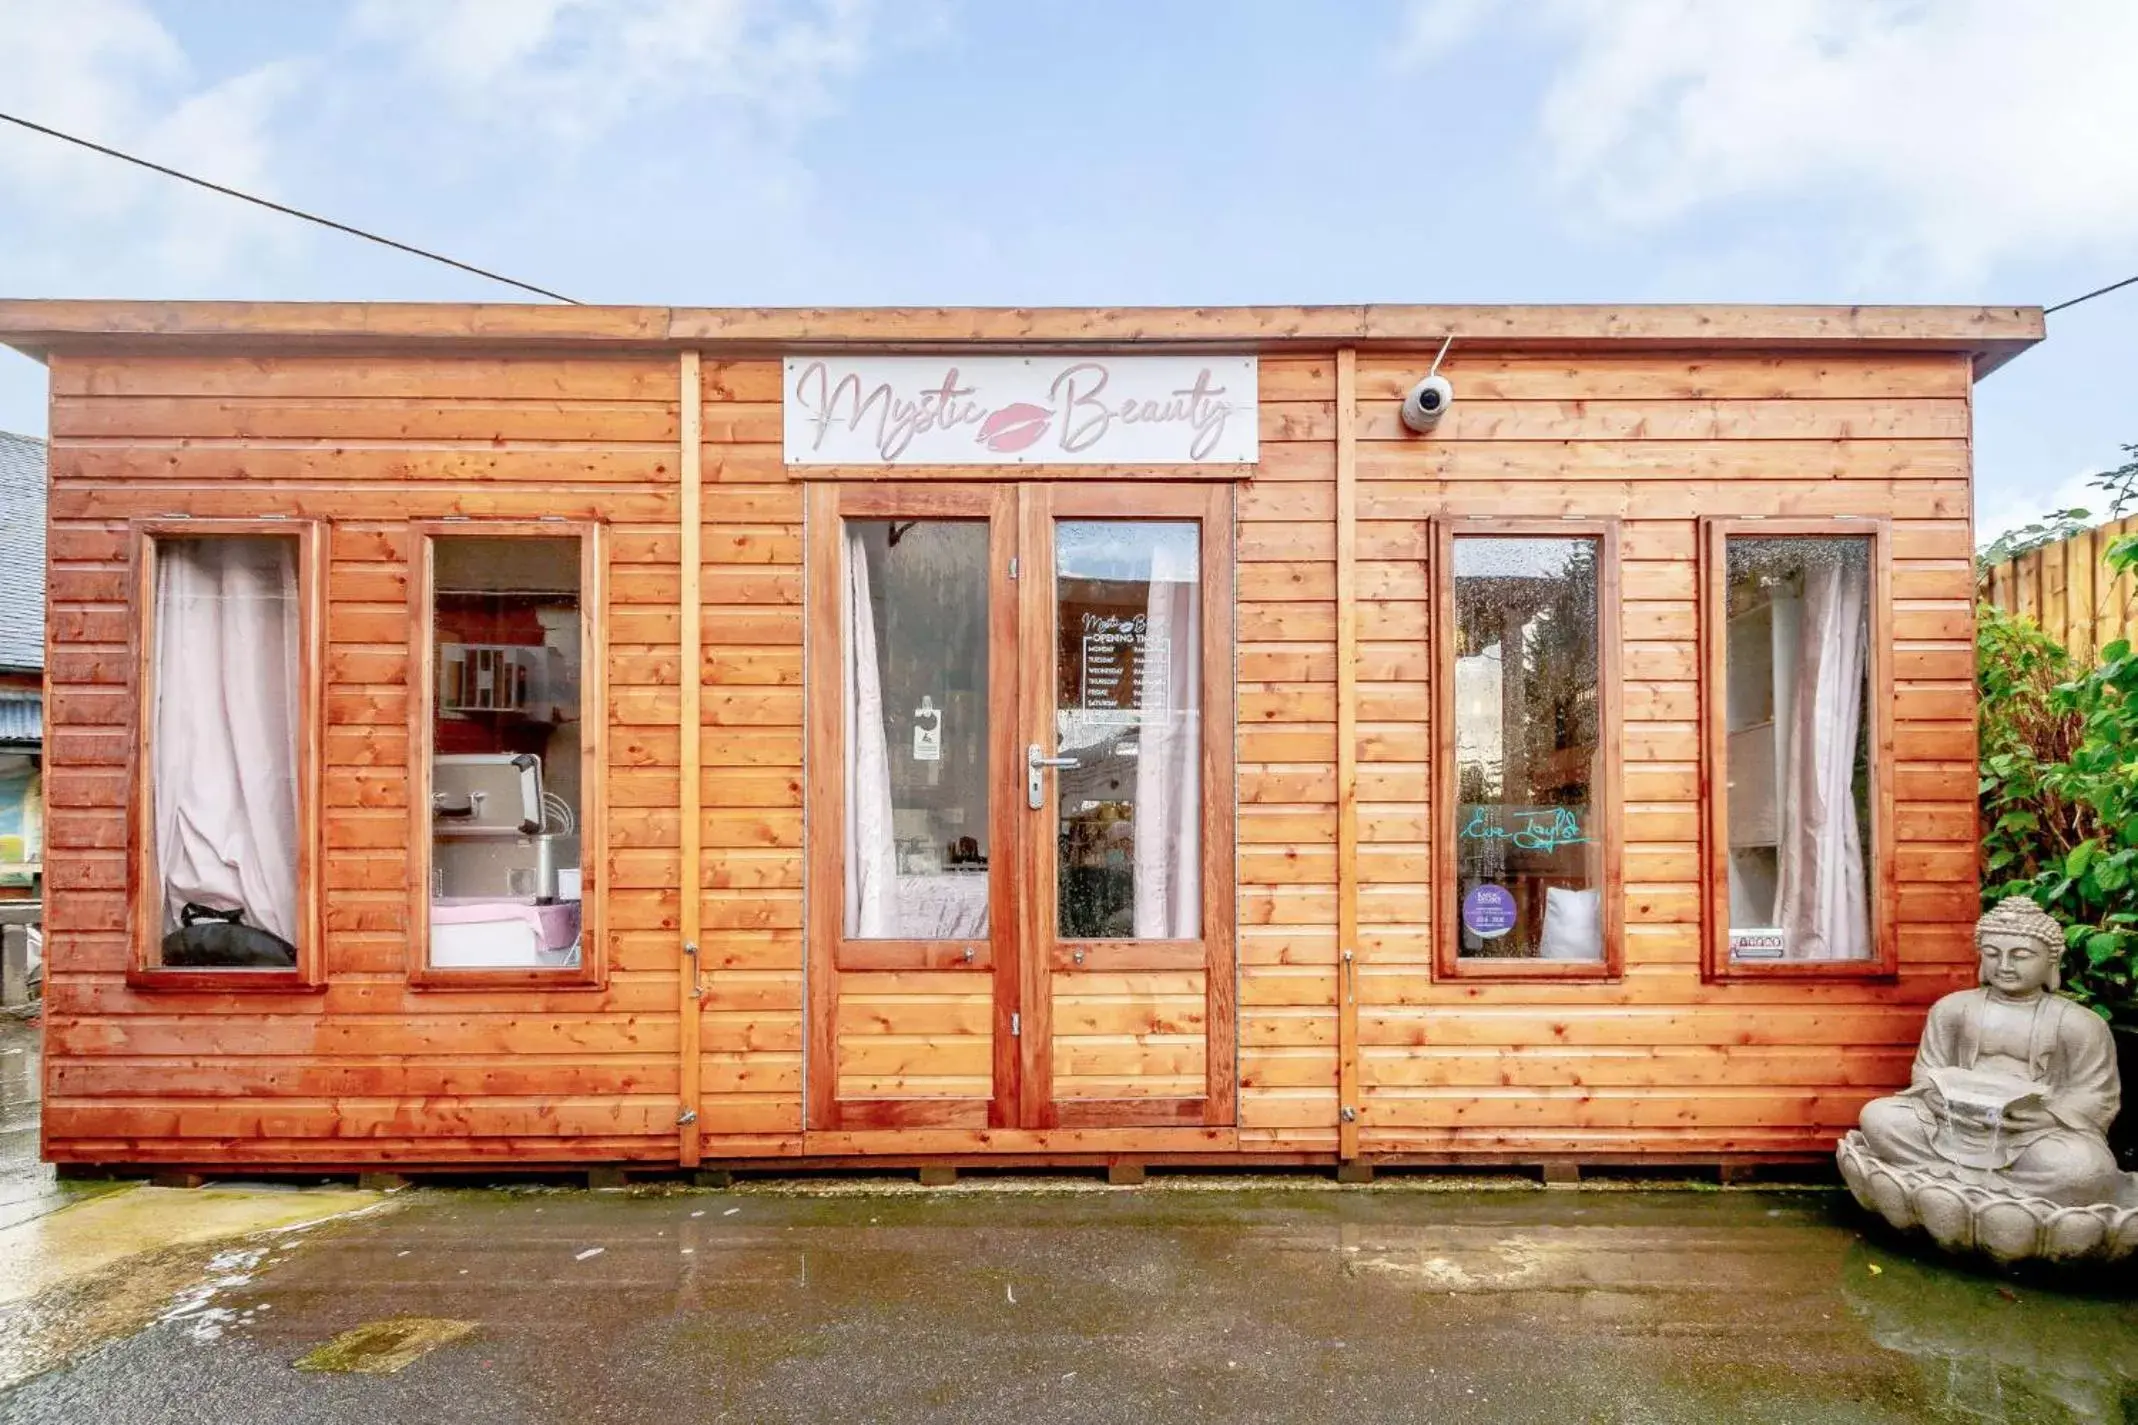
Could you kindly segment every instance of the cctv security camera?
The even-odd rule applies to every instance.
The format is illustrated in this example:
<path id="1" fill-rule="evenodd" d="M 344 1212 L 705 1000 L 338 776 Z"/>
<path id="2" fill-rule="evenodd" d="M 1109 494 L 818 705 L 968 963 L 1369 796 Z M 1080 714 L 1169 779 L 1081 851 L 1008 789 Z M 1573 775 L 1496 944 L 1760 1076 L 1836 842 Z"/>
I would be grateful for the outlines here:
<path id="1" fill-rule="evenodd" d="M 1433 430 L 1452 403 L 1454 393 L 1450 381 L 1437 374 L 1431 374 L 1420 380 L 1407 393 L 1402 406 L 1401 418 L 1405 426 L 1414 433 L 1425 434 Z"/>

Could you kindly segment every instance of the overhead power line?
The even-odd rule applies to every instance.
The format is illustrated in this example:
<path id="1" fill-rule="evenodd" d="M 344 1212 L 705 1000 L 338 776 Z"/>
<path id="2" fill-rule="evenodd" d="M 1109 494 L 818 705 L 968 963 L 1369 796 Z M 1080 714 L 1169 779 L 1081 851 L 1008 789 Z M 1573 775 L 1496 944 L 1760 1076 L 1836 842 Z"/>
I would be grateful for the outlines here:
<path id="1" fill-rule="evenodd" d="M 2094 298 L 2138 283 L 2138 273 L 2132 276 L 2044 309 L 2045 316 L 2079 304 Z"/>
<path id="2" fill-rule="evenodd" d="M 580 305 L 577 300 L 551 290 L 359 228 L 250 194 L 2 111 L 0 120 L 125 162 L 233 198 L 469 273 L 567 304 Z"/>

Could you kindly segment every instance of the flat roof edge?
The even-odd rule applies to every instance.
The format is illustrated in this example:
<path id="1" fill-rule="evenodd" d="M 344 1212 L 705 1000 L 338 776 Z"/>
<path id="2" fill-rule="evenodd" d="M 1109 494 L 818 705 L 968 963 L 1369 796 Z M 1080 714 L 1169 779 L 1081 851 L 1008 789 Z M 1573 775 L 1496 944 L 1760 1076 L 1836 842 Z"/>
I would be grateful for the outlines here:
<path id="1" fill-rule="evenodd" d="M 1498 347 L 1666 346 L 1720 348 L 1846 346 L 1971 352 L 1996 364 L 2044 337 L 2046 324 L 2039 307 L 1747 305 L 1388 305 L 1219 307 L 900 308 L 708 308 L 513 304 L 168 302 L 30 299 L 0 301 L 0 341 L 34 355 L 73 347 L 135 346 L 138 338 L 189 343 L 242 343 L 277 346 L 367 344 L 585 344 L 622 347 L 788 348 L 862 346 L 886 349 L 1011 344 L 1055 346 L 1168 344 L 1254 348 L 1422 345 L 1453 337 Z"/>

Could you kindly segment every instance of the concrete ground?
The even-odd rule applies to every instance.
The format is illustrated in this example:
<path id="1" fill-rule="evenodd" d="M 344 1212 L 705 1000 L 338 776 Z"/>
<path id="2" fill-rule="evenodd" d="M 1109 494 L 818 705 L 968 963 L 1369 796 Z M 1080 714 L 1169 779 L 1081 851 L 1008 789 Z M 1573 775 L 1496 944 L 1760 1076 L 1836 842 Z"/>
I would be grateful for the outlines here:
<path id="1" fill-rule="evenodd" d="M 2067 1293 L 1931 1264 L 1906 1245 L 1869 1237 L 1845 1195 L 1822 1191 L 1459 1190 L 1393 1177 L 1364 1190 L 1307 1179 L 1156 1178 L 1139 1190 L 1063 1181 L 977 1180 L 938 1192 L 887 1183 L 768 1184 L 723 1191 L 452 1191 L 124 1190 L 0 1229 L 0 1423 L 406 1422 L 1055 1421 L 2138 1421 L 2138 1300 Z"/>
<path id="2" fill-rule="evenodd" d="M 38 1110 L 40 1098 L 40 1040 L 37 1028 L 11 1013 L 0 1012 L 0 1230 L 49 1210 L 61 1202 L 51 1169 L 38 1162 Z"/>
<path id="3" fill-rule="evenodd" d="M 1847 1200 L 1831 1193 L 1674 1193 L 1166 1187 L 1137 1190 L 617 1193 L 412 1191 L 375 1212 L 302 1231 L 225 1243 L 213 1256 L 110 1268 L 59 1306 L 0 1308 L 0 1334 L 74 1331 L 69 1360 L 0 1392 L 0 1422 L 498 1422 L 922 1420 L 2111 1421 L 2138 1419 L 2138 1305 L 1958 1273 L 1861 1237 Z M 155 1285 L 153 1311 L 94 1339 L 98 1294 L 144 1273 Z M 383 1340 L 348 1344 L 301 1371 L 292 1365 L 348 1331 L 384 1322 Z"/>

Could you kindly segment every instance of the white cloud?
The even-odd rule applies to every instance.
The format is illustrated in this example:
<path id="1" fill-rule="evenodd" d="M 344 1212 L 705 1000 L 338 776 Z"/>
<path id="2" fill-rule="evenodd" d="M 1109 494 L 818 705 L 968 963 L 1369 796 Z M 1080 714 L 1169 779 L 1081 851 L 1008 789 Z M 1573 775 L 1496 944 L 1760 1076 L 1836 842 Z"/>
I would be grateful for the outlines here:
<path id="1" fill-rule="evenodd" d="M 365 0 L 351 22 L 354 35 L 397 51 L 408 69 L 503 128 L 539 130 L 569 142 L 586 143 L 636 112 L 671 101 L 710 100 L 732 104 L 745 119 L 789 124 L 821 110 L 834 81 L 853 75 L 868 57 L 873 0 L 816 0 L 808 6 L 749 0 Z"/>
<path id="2" fill-rule="evenodd" d="M 2083 521 L 2093 525 L 2138 514 L 2138 508 L 2127 506 L 2119 512 L 2112 510 L 2115 495 L 2095 483 L 2098 476 L 2134 457 L 2129 450 L 2101 465 L 2074 472 L 2049 488 L 2023 492 L 1978 486 L 1976 493 L 1975 528 L 1977 546 L 1987 544 L 2003 534 L 2041 521 L 2045 516 L 2078 510 Z"/>
<path id="3" fill-rule="evenodd" d="M 1499 0 L 1414 0 L 1405 13 L 1390 57 L 1398 68 L 1434 63 L 1461 47 L 1484 28 Z"/>
<path id="4" fill-rule="evenodd" d="M 1504 17 L 1537 25 L 1566 44 L 1538 120 L 1552 179 L 1591 214 L 1633 228 L 1657 227 L 1730 200 L 1832 204 L 1860 265 L 1887 274 L 1907 268 L 1941 281 L 1975 281 L 1998 263 L 2126 254 L 2138 233 L 2138 89 L 2129 72 L 2138 49 L 2138 5 L 2126 0 L 2068 0 L 2032 5 L 1993 0 L 1554 0 Z M 1470 0 L 1420 0 L 1413 28 L 1469 20 Z"/>
<path id="5" fill-rule="evenodd" d="M 522 141 L 543 145 L 542 162 L 592 151 L 624 123 L 668 107 L 691 106 L 691 128 L 616 161 L 717 163 L 730 211 L 777 212 L 811 187 L 792 141 L 870 58 L 876 0 L 361 0 L 349 17 L 303 28 L 291 51 L 241 73 L 205 74 L 149 0 L 0 0 L 0 108 L 244 191 L 280 198 L 278 175 L 301 181 L 293 201 L 339 218 L 424 233 L 434 212 L 396 213 L 373 184 L 355 205 L 332 175 L 403 161 L 416 189 L 461 193 L 481 173 L 487 146 Z M 27 131 L 0 125 L 0 236 L 8 290 L 223 295 L 235 285 L 281 289 L 304 276 L 296 256 L 331 241 L 295 222 Z M 902 34 L 939 23 L 935 0 L 908 0 L 898 17 Z M 484 216 L 515 236 L 511 214 L 493 209 Z"/>
<path id="6" fill-rule="evenodd" d="M 276 108 L 296 91 L 302 67 L 279 61 L 213 84 L 202 81 L 173 37 L 139 0 L 74 0 L 63 7 L 32 0 L 0 0 L 0 90 L 11 113 L 249 191 L 272 189 Z M 107 275 L 109 250 L 81 240 L 88 234 L 126 233 L 137 238 L 157 280 L 203 280 L 290 244 L 286 221 L 46 137 L 8 126 L 0 135 L 0 185 L 25 228 L 39 232 L 48 277 Z"/>

